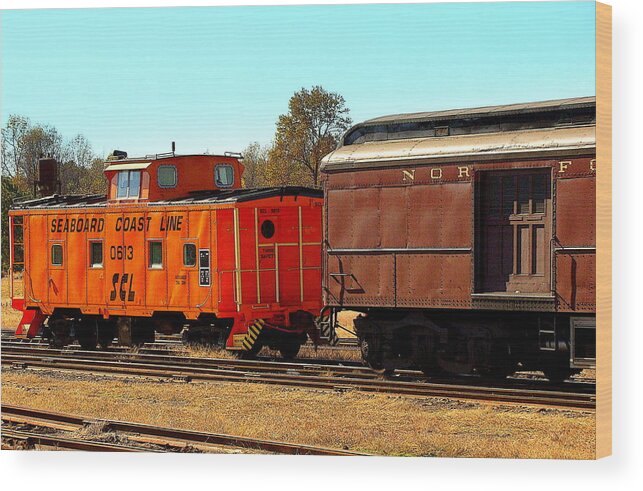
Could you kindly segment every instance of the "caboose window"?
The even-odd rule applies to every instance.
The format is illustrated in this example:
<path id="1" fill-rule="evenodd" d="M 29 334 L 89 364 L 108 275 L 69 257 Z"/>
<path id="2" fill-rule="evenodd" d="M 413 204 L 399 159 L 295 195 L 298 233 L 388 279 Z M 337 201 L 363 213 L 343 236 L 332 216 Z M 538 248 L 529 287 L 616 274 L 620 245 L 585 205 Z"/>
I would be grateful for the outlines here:
<path id="1" fill-rule="evenodd" d="M 173 165 L 163 165 L 158 167 L 157 176 L 158 183 L 159 187 L 164 188 L 171 188 L 176 187 L 177 181 L 177 168 Z"/>
<path id="2" fill-rule="evenodd" d="M 184 244 L 183 253 L 183 260 L 184 266 L 191 267 L 196 266 L 196 245 L 191 243 L 187 244 Z"/>
<path id="3" fill-rule="evenodd" d="M 139 196 L 140 186 L 140 171 L 119 171 L 118 176 L 118 183 L 117 198 L 136 198 Z"/>
<path id="4" fill-rule="evenodd" d="M 233 185 L 234 181 L 234 168 L 230 165 L 217 165 L 215 168 L 215 183 L 217 187 L 229 187 Z"/>
<path id="5" fill-rule="evenodd" d="M 101 268 L 103 265 L 103 246 L 102 242 L 90 242 L 90 266 L 93 268 Z"/>
<path id="6" fill-rule="evenodd" d="M 163 264 L 162 241 L 150 241 L 148 247 L 148 257 L 149 259 L 148 264 L 149 268 L 158 269 L 163 268 Z"/>
<path id="7" fill-rule="evenodd" d="M 62 266 L 63 262 L 63 249 L 61 244 L 53 244 L 51 247 L 51 264 L 55 266 Z"/>

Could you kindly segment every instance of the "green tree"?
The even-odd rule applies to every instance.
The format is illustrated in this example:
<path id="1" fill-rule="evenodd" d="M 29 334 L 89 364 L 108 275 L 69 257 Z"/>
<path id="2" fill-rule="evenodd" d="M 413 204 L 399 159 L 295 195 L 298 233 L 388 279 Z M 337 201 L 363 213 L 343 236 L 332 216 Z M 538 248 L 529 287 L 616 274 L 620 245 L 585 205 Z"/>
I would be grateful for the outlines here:
<path id="1" fill-rule="evenodd" d="M 274 144 L 269 154 L 267 174 L 267 181 L 274 183 L 319 186 L 319 168 L 322 158 L 336 147 L 340 137 L 351 126 L 351 119 L 343 97 L 336 93 L 328 92 L 320 86 L 315 86 L 310 90 L 303 88 L 291 97 L 288 107 L 289 111 L 278 118 Z"/>

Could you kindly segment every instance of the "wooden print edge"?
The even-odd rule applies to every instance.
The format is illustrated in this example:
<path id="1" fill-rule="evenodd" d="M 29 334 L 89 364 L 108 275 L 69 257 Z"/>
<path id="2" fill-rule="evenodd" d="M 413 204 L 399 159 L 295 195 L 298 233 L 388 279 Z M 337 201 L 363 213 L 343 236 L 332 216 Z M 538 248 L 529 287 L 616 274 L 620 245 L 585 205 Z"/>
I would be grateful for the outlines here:
<path id="1" fill-rule="evenodd" d="M 596 458 L 608 456 L 612 454 L 612 242 L 612 111 L 612 6 L 596 2 L 596 114 L 597 118 L 596 131 L 597 163 L 596 212 L 596 238 L 597 242 L 596 283 L 597 318 L 596 343 Z"/>

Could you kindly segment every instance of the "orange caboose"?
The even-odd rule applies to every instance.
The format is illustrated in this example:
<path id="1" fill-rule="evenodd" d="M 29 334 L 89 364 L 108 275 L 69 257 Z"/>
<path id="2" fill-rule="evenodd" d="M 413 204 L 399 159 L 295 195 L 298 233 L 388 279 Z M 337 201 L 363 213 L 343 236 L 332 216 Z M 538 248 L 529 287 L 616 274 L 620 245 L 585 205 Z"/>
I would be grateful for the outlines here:
<path id="1" fill-rule="evenodd" d="M 53 345 L 60 346 L 76 340 L 85 348 L 108 345 L 116 336 L 125 345 L 154 340 L 154 332 L 183 333 L 188 340 L 206 339 L 231 349 L 255 353 L 265 344 L 280 350 L 285 357 L 293 357 L 312 329 L 321 305 L 321 230 L 322 194 L 319 190 L 297 187 L 241 189 L 242 166 L 237 154 L 177 156 L 173 153 L 133 159 L 118 151 L 115 158 L 106 162 L 107 195 L 52 196 L 16 203 L 10 212 L 12 284 L 12 305 L 24 312 L 16 335 L 33 338 L 41 330 Z"/>

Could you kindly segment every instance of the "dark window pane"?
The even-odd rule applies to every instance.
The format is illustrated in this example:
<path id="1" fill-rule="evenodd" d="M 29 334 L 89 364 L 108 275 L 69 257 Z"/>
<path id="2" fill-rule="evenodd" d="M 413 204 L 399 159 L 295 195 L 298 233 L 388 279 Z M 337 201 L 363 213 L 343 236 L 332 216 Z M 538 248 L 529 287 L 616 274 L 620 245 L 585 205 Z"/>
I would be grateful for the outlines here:
<path id="1" fill-rule="evenodd" d="M 184 244 L 184 257 L 183 261 L 185 266 L 196 266 L 196 248 L 195 244 Z"/>
<path id="2" fill-rule="evenodd" d="M 518 177 L 518 214 L 529 214 L 530 212 L 529 206 L 530 190 L 530 175 L 523 175 Z"/>
<path id="3" fill-rule="evenodd" d="M 545 202 L 548 195 L 548 180 L 546 175 L 542 174 L 540 175 L 535 175 L 533 178 L 533 202 L 534 208 L 533 213 L 545 213 Z"/>
<path id="4" fill-rule="evenodd" d="M 149 268 L 162 268 L 163 261 L 162 252 L 162 242 L 158 241 L 149 241 Z"/>
<path id="5" fill-rule="evenodd" d="M 103 247 L 102 242 L 91 242 L 91 249 L 90 253 L 91 263 L 91 267 L 98 267 L 102 266 L 103 262 Z"/>
<path id="6" fill-rule="evenodd" d="M 508 216 L 514 213 L 514 205 L 516 190 L 514 177 L 503 177 L 502 181 L 503 201 L 502 208 L 503 216 Z"/>
<path id="7" fill-rule="evenodd" d="M 502 198 L 500 193 L 501 187 L 501 181 L 499 177 L 494 176 L 489 179 L 489 183 L 486 187 L 486 192 L 484 198 L 484 205 L 486 208 L 486 213 L 488 216 L 497 217 L 500 215 Z"/>
<path id="8" fill-rule="evenodd" d="M 56 265 L 59 266 L 63 264 L 63 252 L 62 245 L 58 244 L 54 244 L 51 248 L 51 261 L 52 265 Z"/>
<path id="9" fill-rule="evenodd" d="M 167 165 L 163 165 L 158 168 L 158 183 L 160 187 L 165 188 L 171 188 L 176 186 L 177 182 L 177 172 L 175 166 Z"/>

